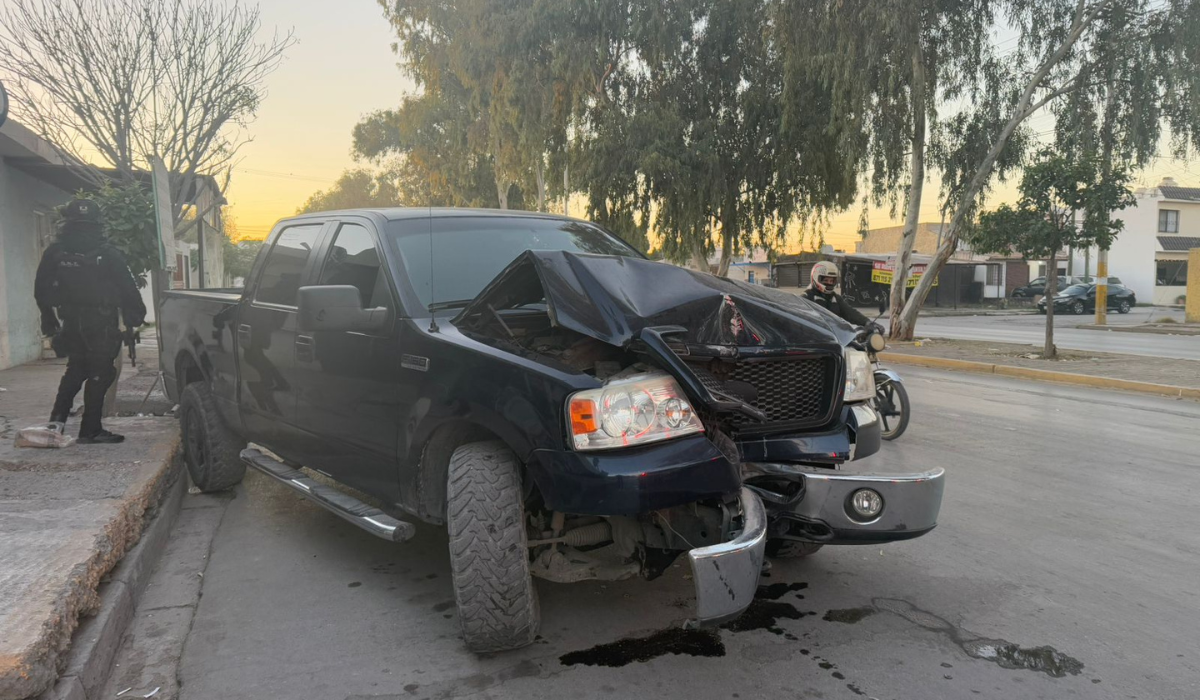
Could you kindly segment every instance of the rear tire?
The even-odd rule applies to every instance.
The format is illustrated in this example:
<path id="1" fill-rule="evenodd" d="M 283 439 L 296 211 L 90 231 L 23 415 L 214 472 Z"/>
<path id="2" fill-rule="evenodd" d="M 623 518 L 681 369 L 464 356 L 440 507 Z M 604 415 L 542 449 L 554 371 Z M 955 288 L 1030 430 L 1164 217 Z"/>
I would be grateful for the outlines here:
<path id="1" fill-rule="evenodd" d="M 519 461 L 503 442 L 472 442 L 456 449 L 450 459 L 447 488 L 447 517 L 450 557 L 455 595 L 464 641 L 470 650 L 478 653 L 511 650 L 531 644 L 535 640 L 540 624 L 539 605 L 529 566 L 525 513 Z"/>
<path id="2" fill-rule="evenodd" d="M 885 385 L 877 387 L 875 405 L 882 421 L 881 438 L 885 440 L 894 440 L 898 438 L 906 431 L 910 415 L 910 406 L 907 392 L 902 383 L 891 381 Z M 890 403 L 891 410 L 887 411 Z"/>
<path id="3" fill-rule="evenodd" d="M 246 467 L 238 455 L 245 444 L 224 422 L 217 410 L 209 387 L 202 382 L 195 382 L 186 386 L 181 396 L 179 413 L 184 460 L 192 482 L 203 492 L 207 493 L 225 490 L 241 482 L 244 476 Z"/>
<path id="4" fill-rule="evenodd" d="M 825 545 L 821 544 L 782 539 L 769 539 L 766 546 L 766 555 L 771 558 L 781 559 L 786 558 L 800 558 L 810 556 L 819 551 Z"/>

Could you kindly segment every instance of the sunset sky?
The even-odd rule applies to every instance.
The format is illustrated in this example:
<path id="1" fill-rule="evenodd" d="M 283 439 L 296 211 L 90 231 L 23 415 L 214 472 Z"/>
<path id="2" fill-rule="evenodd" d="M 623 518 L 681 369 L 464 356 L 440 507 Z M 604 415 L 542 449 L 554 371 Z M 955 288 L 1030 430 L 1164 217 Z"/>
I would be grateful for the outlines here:
<path id="1" fill-rule="evenodd" d="M 254 140 L 245 148 L 229 189 L 230 212 L 242 237 L 262 238 L 276 220 L 293 214 L 312 193 L 328 187 L 344 169 L 357 165 L 350 155 L 351 129 L 365 115 L 375 110 L 397 106 L 402 96 L 416 90 L 413 82 L 401 73 L 391 47 L 394 37 L 375 0 L 344 0 L 336 4 L 311 0 L 260 0 L 265 31 L 293 29 L 299 43 L 290 49 L 282 66 L 268 80 L 268 94 L 250 131 Z M 1181 185 L 1200 186 L 1200 162 L 1182 163 L 1165 159 L 1135 178 L 1138 186 L 1156 185 L 1163 176 L 1174 176 Z M 860 214 L 858 207 L 833 216 L 825 239 L 839 248 L 853 248 Z M 927 184 L 921 221 L 939 221 L 936 180 Z M 870 211 L 869 227 L 880 227 L 901 223 L 884 208 Z M 1046 134 L 1054 122 L 1046 111 L 1031 120 L 1032 129 Z M 993 201 L 1011 199 L 1014 186 L 999 186 Z M 788 247 L 797 247 L 793 238 Z"/>

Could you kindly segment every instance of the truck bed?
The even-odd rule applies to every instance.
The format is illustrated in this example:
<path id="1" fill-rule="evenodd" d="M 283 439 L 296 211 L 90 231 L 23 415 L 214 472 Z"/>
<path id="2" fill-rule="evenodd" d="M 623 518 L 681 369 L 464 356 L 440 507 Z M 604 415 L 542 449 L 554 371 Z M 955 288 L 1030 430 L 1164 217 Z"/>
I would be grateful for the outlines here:
<path id="1" fill-rule="evenodd" d="M 179 402 L 180 379 L 178 375 L 190 371 L 180 363 L 186 358 L 191 360 L 197 371 L 201 366 L 218 398 L 232 400 L 232 381 L 235 373 L 234 340 L 231 326 L 232 314 L 242 295 L 242 289 L 206 289 L 202 290 L 168 290 L 163 293 L 162 305 L 158 312 L 161 368 L 164 375 L 166 394 L 174 401 Z"/>

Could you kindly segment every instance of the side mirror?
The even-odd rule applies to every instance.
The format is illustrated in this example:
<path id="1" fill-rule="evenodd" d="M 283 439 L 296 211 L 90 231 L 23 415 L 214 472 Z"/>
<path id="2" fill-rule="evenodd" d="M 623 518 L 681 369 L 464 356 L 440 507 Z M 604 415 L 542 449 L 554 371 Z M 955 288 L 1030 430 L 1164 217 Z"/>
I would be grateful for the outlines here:
<path id="1" fill-rule="evenodd" d="M 388 320 L 388 310 L 384 308 L 363 309 L 359 289 L 351 285 L 301 286 L 298 291 L 298 326 L 301 331 L 349 331 L 370 333 L 385 330 Z"/>

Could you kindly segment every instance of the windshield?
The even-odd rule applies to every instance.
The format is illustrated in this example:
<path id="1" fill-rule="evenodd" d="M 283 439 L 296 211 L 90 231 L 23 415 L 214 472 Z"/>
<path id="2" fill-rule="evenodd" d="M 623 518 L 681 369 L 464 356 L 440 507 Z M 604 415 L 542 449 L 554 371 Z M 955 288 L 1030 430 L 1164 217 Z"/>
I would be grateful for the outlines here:
<path id="1" fill-rule="evenodd" d="M 1086 293 L 1089 285 L 1083 284 L 1077 284 L 1068 287 L 1060 292 L 1059 295 L 1064 296 L 1077 296 Z"/>
<path id="2" fill-rule="evenodd" d="M 481 216 L 434 218 L 430 220 L 432 235 L 410 221 L 392 223 L 392 235 L 403 258 L 409 281 L 423 305 L 461 306 L 473 298 L 514 259 L 527 250 L 549 250 L 635 257 L 642 257 L 636 250 L 617 237 L 594 225 L 583 222 L 519 216 L 508 217 Z"/>

